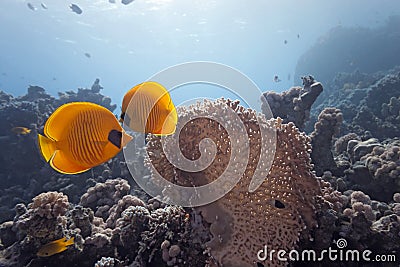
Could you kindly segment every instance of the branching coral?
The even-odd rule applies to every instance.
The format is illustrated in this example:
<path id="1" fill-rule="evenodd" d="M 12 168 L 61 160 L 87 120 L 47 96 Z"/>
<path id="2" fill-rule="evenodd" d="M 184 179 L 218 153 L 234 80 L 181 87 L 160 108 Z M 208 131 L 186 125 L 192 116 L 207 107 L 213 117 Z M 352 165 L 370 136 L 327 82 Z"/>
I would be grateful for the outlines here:
<path id="1" fill-rule="evenodd" d="M 41 217 L 44 217 L 48 219 L 54 218 L 65 215 L 65 214 L 69 207 L 68 197 L 61 193 L 55 192 L 46 192 L 48 193 L 43 193 L 33 198 L 33 202 L 28 205 L 28 208 L 32 210 L 31 212 Z"/>
<path id="2" fill-rule="evenodd" d="M 219 130 L 218 123 L 210 119 L 202 118 L 188 120 L 192 114 L 212 114 L 217 112 L 216 106 L 234 110 L 240 117 L 249 135 L 250 148 L 249 159 L 244 174 L 234 188 L 227 194 L 216 202 L 197 208 L 204 220 L 211 224 L 210 228 L 213 238 L 207 244 L 211 257 L 211 263 L 214 259 L 219 264 L 230 266 L 255 266 L 257 259 L 257 252 L 266 245 L 270 248 L 277 249 L 294 249 L 301 233 L 305 235 L 316 225 L 314 214 L 314 197 L 320 194 L 319 183 L 311 170 L 309 138 L 298 130 L 293 123 L 282 124 L 280 119 L 267 121 L 261 117 L 262 125 L 258 125 L 256 118 L 261 115 L 252 110 L 247 110 L 235 103 L 228 100 L 218 100 L 214 102 L 206 102 L 179 110 L 181 121 L 191 121 L 181 130 L 179 138 L 180 148 L 187 158 L 194 159 L 199 156 L 198 143 L 205 138 L 212 138 L 217 147 L 217 157 L 207 169 L 196 173 L 189 173 L 175 168 L 167 160 L 162 150 L 160 138 L 152 136 L 148 144 L 148 150 L 152 164 L 163 177 L 180 185 L 195 186 L 213 181 L 217 178 L 225 168 L 230 156 L 229 150 L 232 142 L 224 131 Z M 270 171 L 265 174 L 265 180 L 257 190 L 251 193 L 247 191 L 257 164 L 260 146 L 260 127 L 277 130 L 276 153 Z M 264 262 L 276 266 L 287 265 L 275 259 L 271 262 Z M 271 140 L 263 140 L 267 146 Z M 163 144 L 168 149 L 168 141 Z M 247 162 L 243 157 L 242 162 Z"/>
<path id="3" fill-rule="evenodd" d="M 323 171 L 328 170 L 332 171 L 334 173 L 338 170 L 332 154 L 333 137 L 338 135 L 343 118 L 342 114 L 340 110 L 335 108 L 327 108 L 322 111 L 318 117 L 318 122 L 314 125 L 315 129 L 311 134 L 311 142 L 313 150 L 312 151 L 311 156 L 317 175 L 322 175 Z"/>
<path id="4" fill-rule="evenodd" d="M 61 193 L 55 192 L 46 192 L 48 193 L 43 193 L 34 198 L 32 203 L 29 204 L 27 212 L 18 217 L 16 223 L 16 227 L 21 231 L 32 237 L 48 240 L 53 240 L 62 235 L 62 229 L 58 227 L 66 223 L 64 217 L 69 207 L 68 198 Z"/>
<path id="5" fill-rule="evenodd" d="M 265 92 L 261 98 L 262 102 L 262 109 L 265 114 L 268 114 L 267 104 L 270 107 L 274 117 L 278 117 L 282 118 L 284 123 L 292 122 L 301 130 L 303 130 L 306 122 L 309 119 L 311 106 L 323 90 L 322 84 L 311 79 L 304 77 L 305 85 L 304 83 L 304 88 L 300 87 L 293 87 L 288 91 L 279 94 L 275 92 Z"/>
<path id="6" fill-rule="evenodd" d="M 108 218 L 111 207 L 115 204 L 121 199 L 129 193 L 130 187 L 127 181 L 123 179 L 115 179 L 113 180 L 108 180 L 104 183 L 99 183 L 92 187 L 88 189 L 87 193 L 83 194 L 81 198 L 80 204 L 85 207 L 89 207 L 93 210 L 95 210 L 95 216 L 101 217 L 105 220 Z"/>

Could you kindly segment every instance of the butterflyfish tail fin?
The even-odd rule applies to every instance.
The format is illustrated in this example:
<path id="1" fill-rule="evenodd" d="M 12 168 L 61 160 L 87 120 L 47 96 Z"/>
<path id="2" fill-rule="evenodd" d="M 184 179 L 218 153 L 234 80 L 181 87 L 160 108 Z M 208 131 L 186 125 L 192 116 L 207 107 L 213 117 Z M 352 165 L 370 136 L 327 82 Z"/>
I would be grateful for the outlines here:
<path id="1" fill-rule="evenodd" d="M 42 155 L 46 161 L 47 162 L 49 162 L 56 150 L 56 142 L 40 134 L 38 134 L 38 142 L 40 150 Z"/>

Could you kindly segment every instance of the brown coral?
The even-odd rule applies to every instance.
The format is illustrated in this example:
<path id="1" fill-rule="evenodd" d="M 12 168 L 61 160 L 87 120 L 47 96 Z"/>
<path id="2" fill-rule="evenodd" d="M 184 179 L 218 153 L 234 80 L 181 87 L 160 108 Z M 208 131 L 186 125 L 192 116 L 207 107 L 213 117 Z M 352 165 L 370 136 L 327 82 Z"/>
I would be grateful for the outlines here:
<path id="1" fill-rule="evenodd" d="M 62 193 L 56 192 L 45 192 L 33 198 L 33 202 L 28 205 L 28 210 L 16 218 L 15 224 L 18 229 L 32 237 L 39 238 L 43 238 L 47 240 L 55 239 L 57 237 L 62 234 L 61 229 L 66 223 L 65 215 L 69 208 L 68 197 Z"/>
<path id="2" fill-rule="evenodd" d="M 33 202 L 28 205 L 28 208 L 33 210 L 31 211 L 41 217 L 46 217 L 47 219 L 56 218 L 59 216 L 64 216 L 67 211 L 69 207 L 68 197 L 62 193 L 56 192 L 47 192 L 39 195 L 33 198 Z"/>
<path id="3" fill-rule="evenodd" d="M 320 194 L 320 186 L 315 176 L 311 171 L 309 138 L 298 130 L 293 123 L 282 124 L 280 119 L 267 121 L 253 110 L 246 109 L 238 105 L 238 101 L 234 102 L 222 99 L 211 103 L 207 102 L 179 110 L 180 122 L 188 120 L 193 114 L 212 114 L 217 112 L 216 107 L 222 105 L 226 109 L 230 108 L 236 112 L 242 121 L 247 132 L 250 145 L 249 159 L 240 159 L 247 163 L 245 171 L 240 180 L 230 192 L 216 202 L 197 208 L 201 213 L 205 221 L 211 224 L 210 229 L 213 236 L 212 240 L 207 243 L 212 260 L 225 266 L 256 266 L 257 258 L 257 252 L 267 245 L 269 249 L 284 249 L 288 251 L 294 248 L 301 234 L 307 234 L 310 229 L 317 225 L 314 216 L 315 195 Z M 176 168 L 168 162 L 164 154 L 159 137 L 151 136 L 148 145 L 149 159 L 160 174 L 165 178 L 180 185 L 191 186 L 198 186 L 216 180 L 226 168 L 231 154 L 231 141 L 224 130 L 213 120 L 206 118 L 195 118 L 185 125 L 180 133 L 179 140 L 180 149 L 187 158 L 194 160 L 200 156 L 199 145 L 200 141 L 205 138 L 212 138 L 217 148 L 216 157 L 210 166 L 204 170 L 195 173 L 183 171 Z M 260 127 L 277 130 L 276 153 L 269 173 L 265 173 L 265 179 L 259 188 L 253 192 L 248 191 L 249 185 L 258 163 L 261 145 L 271 146 L 271 139 L 262 139 L 265 144 L 261 144 Z M 285 266 L 286 262 L 278 261 L 274 258 L 271 263 L 268 258 L 263 264 L 277 266 Z M 175 149 L 167 146 L 171 143 L 165 142 L 166 150 Z M 261 121 L 261 126 L 257 122 L 257 118 Z"/>
<path id="4" fill-rule="evenodd" d="M 99 183 L 92 187 L 90 187 L 86 193 L 82 195 L 80 202 L 81 206 L 88 207 L 95 211 L 95 216 L 101 217 L 105 220 L 107 219 L 110 213 L 110 208 L 115 204 L 121 199 L 129 193 L 130 187 L 127 181 L 123 179 L 119 178 L 118 179 L 108 180 L 104 183 Z"/>
<path id="5" fill-rule="evenodd" d="M 262 104 L 262 110 L 265 114 L 269 114 L 269 109 L 270 107 L 274 117 L 282 117 L 284 123 L 293 122 L 300 130 L 304 129 L 306 121 L 309 121 L 310 111 L 311 107 L 319 95 L 323 90 L 322 84 L 310 79 L 309 84 L 305 84 L 304 88 L 300 87 L 292 87 L 287 91 L 280 93 L 281 94 L 271 91 L 265 92 L 261 98 Z"/>
<path id="6" fill-rule="evenodd" d="M 333 108 L 325 108 L 318 117 L 318 121 L 315 125 L 314 130 L 311 134 L 311 139 L 312 151 L 311 156 L 317 175 L 322 175 L 324 171 L 328 170 L 332 171 L 333 175 L 337 173 L 337 166 L 334 160 L 332 152 L 332 147 L 333 137 L 339 134 L 340 127 L 343 121 L 343 115 L 339 109 Z"/>

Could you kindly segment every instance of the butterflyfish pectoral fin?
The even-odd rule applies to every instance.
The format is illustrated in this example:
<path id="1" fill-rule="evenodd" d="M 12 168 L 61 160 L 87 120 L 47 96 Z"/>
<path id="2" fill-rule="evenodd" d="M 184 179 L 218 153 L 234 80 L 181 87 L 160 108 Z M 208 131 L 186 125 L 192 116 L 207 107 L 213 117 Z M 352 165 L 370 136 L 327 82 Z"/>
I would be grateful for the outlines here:
<path id="1" fill-rule="evenodd" d="M 50 160 L 56 151 L 56 142 L 40 134 L 38 134 L 38 144 L 42 155 L 46 161 L 47 163 Z"/>
<path id="2" fill-rule="evenodd" d="M 84 172 L 90 169 L 90 168 L 85 167 L 78 164 L 77 163 L 70 160 L 65 156 L 65 152 L 61 151 L 62 150 L 57 150 L 54 154 L 52 158 L 50 160 L 50 164 L 52 168 L 61 173 L 66 174 L 76 174 Z"/>

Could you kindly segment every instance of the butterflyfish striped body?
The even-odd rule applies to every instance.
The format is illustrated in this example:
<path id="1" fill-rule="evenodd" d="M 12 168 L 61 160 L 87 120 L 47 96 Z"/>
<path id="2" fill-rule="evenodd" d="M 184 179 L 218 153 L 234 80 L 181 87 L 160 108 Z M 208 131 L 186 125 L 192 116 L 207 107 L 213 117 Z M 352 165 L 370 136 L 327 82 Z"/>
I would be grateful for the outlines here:
<path id="1" fill-rule="evenodd" d="M 168 92 L 161 84 L 149 81 L 137 85 L 128 91 L 123 98 L 120 122 L 124 122 L 128 127 L 137 132 L 145 133 L 149 133 L 157 135 L 169 135 L 174 133 L 175 131 L 178 118 L 176 109 Z"/>
<path id="2" fill-rule="evenodd" d="M 125 132 L 112 112 L 105 108 L 96 104 L 87 102 L 73 102 L 61 106 L 49 117 L 45 124 L 44 131 L 44 135 L 38 135 L 38 142 L 42 155 L 46 161 L 50 163 L 51 167 L 61 173 L 68 174 L 76 174 L 86 171 L 107 161 L 119 153 L 124 146 L 133 138 Z"/>

